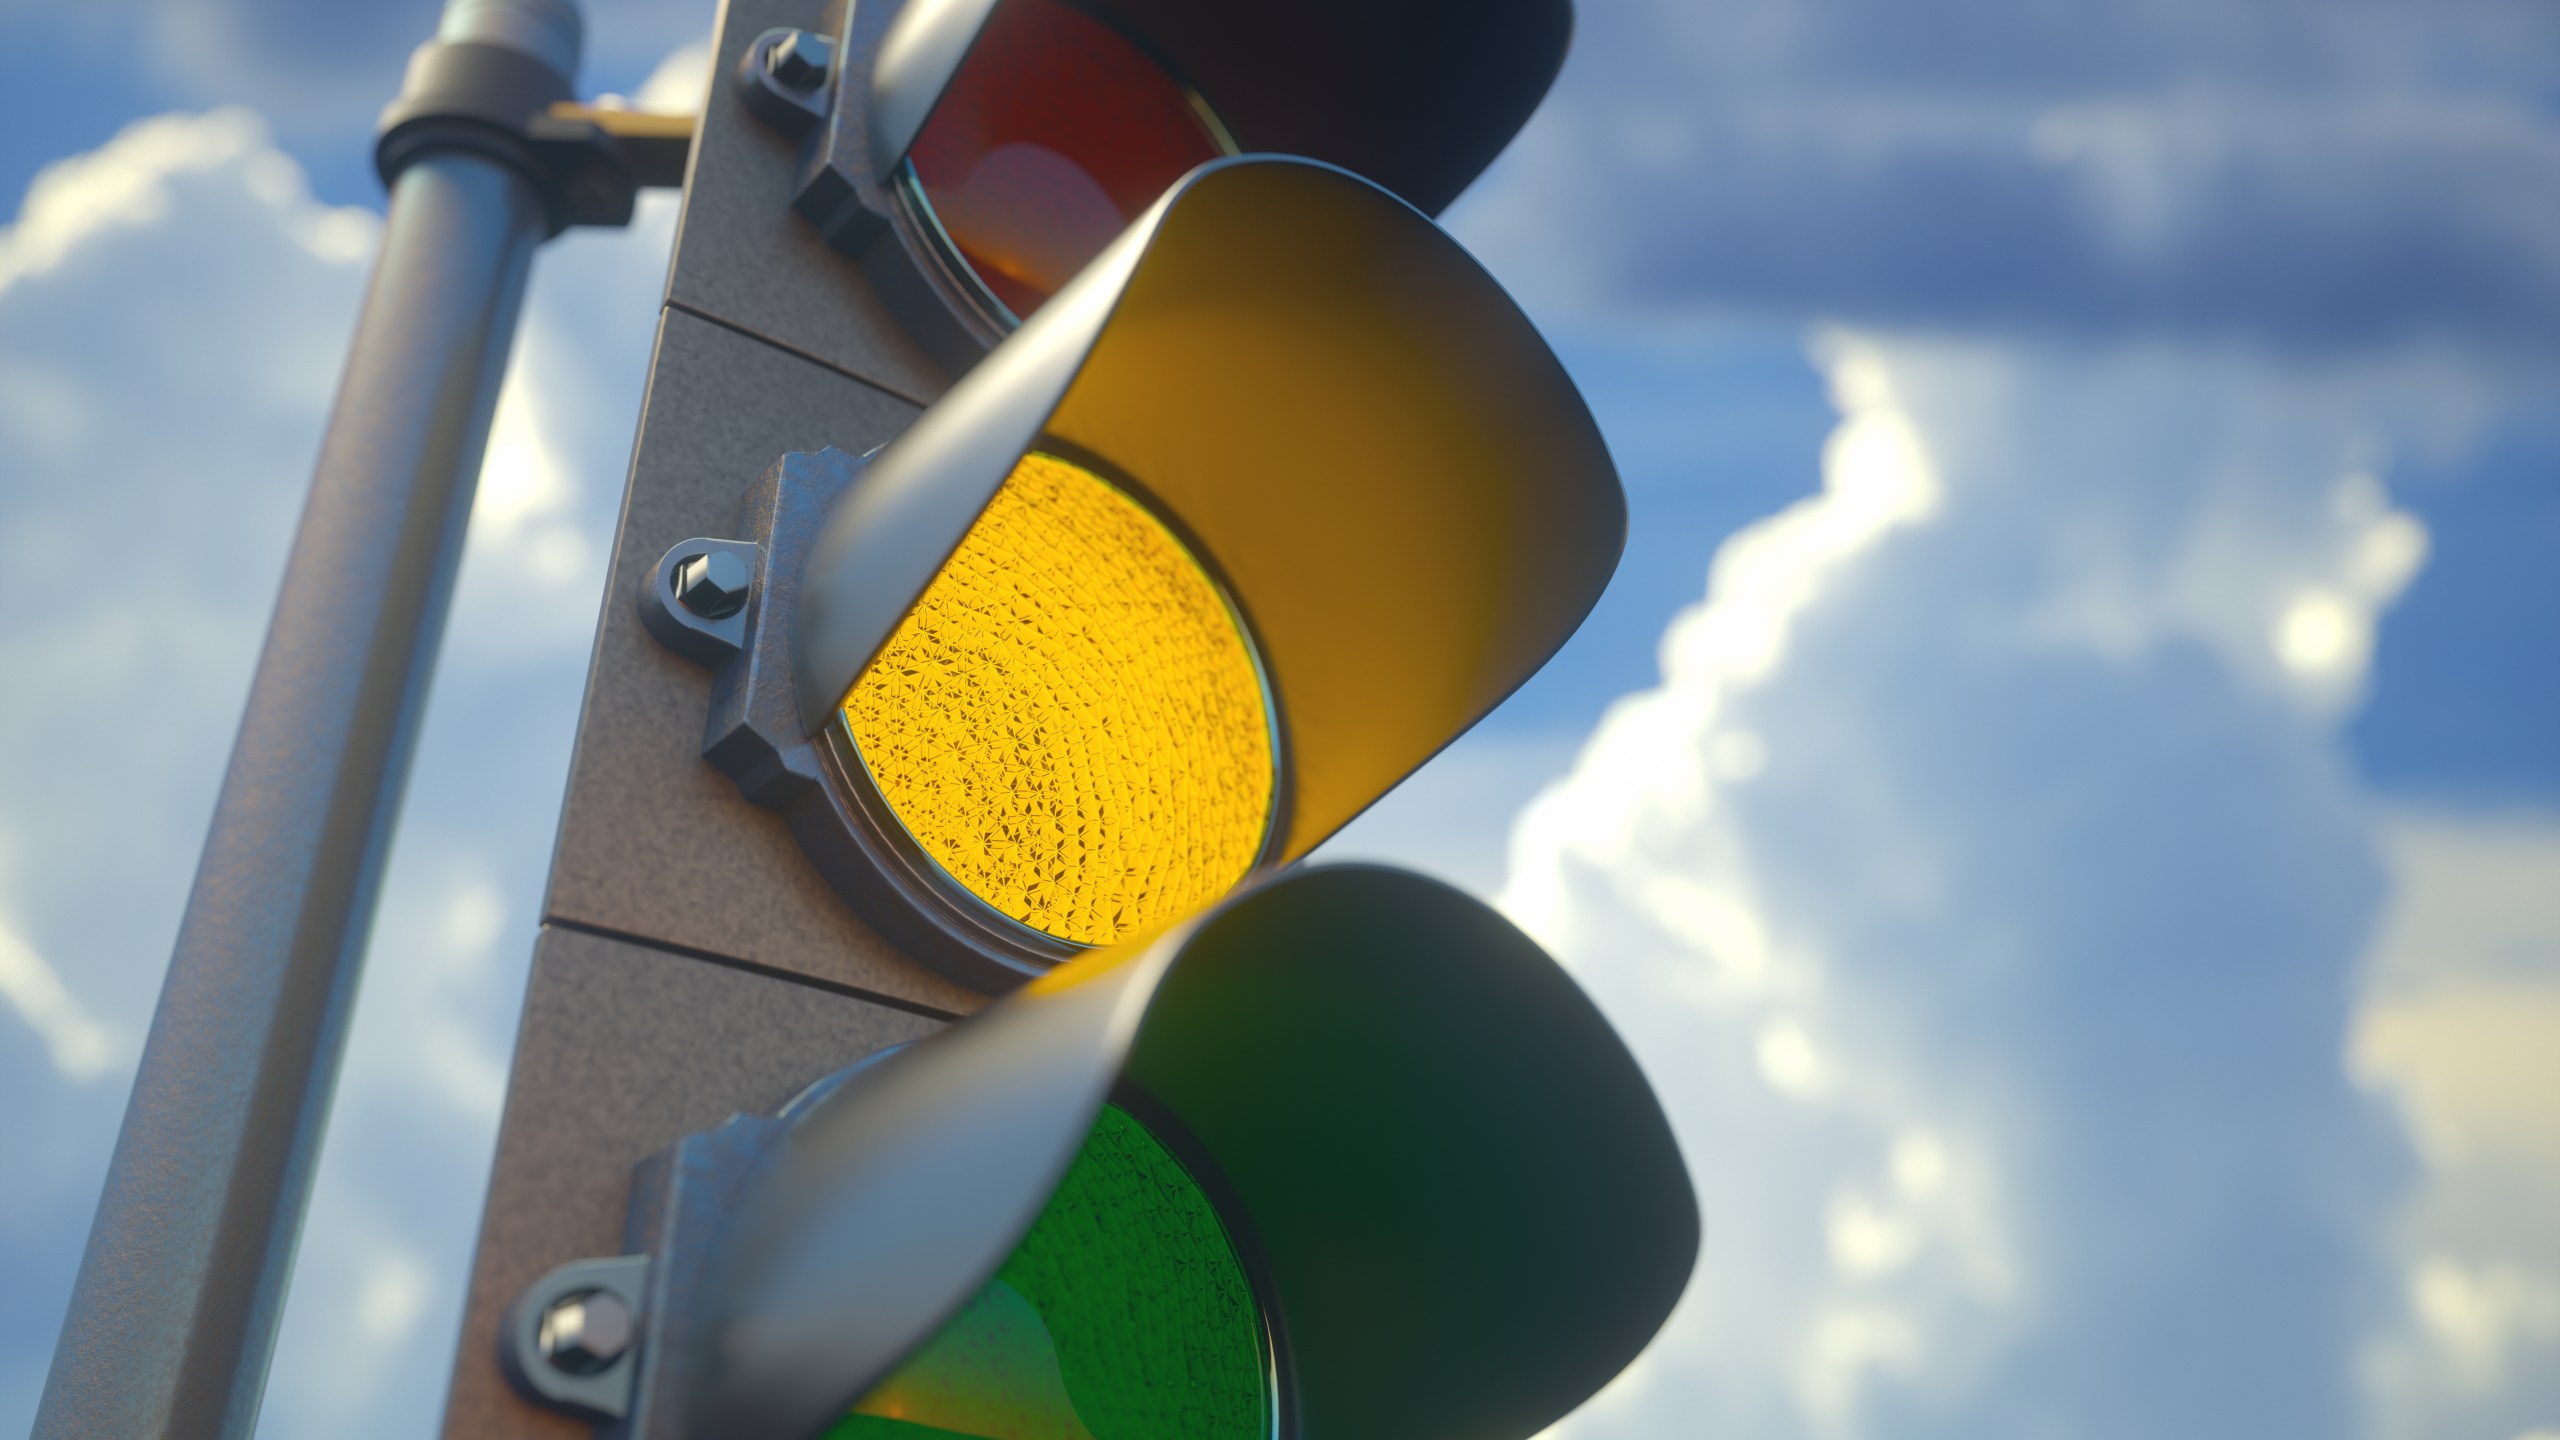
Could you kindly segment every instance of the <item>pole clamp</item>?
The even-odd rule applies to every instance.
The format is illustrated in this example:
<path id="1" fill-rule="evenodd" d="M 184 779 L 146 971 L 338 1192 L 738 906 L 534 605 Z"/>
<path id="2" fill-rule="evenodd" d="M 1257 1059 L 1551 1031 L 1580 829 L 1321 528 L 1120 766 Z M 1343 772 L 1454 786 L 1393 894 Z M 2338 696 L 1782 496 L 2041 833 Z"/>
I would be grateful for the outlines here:
<path id="1" fill-rule="evenodd" d="M 570 82 L 545 62 L 504 46 L 473 41 L 439 41 L 420 47 L 411 60 L 402 94 L 380 117 L 376 155 L 377 171 L 388 188 L 409 165 L 432 153 L 463 151 L 484 155 L 520 173 L 545 199 L 553 236 L 571 226 L 621 227 L 630 223 L 639 188 L 681 186 L 696 119 L 580 105 L 573 100 Z"/>

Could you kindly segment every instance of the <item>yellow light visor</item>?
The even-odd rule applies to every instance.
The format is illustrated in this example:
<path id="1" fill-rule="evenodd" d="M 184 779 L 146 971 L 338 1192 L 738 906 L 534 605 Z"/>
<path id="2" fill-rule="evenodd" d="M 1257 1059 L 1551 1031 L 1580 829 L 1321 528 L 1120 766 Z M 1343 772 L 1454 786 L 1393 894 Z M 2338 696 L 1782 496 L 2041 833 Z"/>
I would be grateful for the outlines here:
<path id="1" fill-rule="evenodd" d="M 1057 939 L 1094 946 L 1208 903 L 1243 879 L 1266 843 L 1277 785 L 1272 726 L 1260 671 L 1237 617 L 1214 581 L 1171 530 L 1133 499 L 1083 467 L 1038 451 L 1025 455 L 908 614 L 842 699 L 843 721 L 872 784 L 921 850 L 972 895 L 1014 920 Z"/>

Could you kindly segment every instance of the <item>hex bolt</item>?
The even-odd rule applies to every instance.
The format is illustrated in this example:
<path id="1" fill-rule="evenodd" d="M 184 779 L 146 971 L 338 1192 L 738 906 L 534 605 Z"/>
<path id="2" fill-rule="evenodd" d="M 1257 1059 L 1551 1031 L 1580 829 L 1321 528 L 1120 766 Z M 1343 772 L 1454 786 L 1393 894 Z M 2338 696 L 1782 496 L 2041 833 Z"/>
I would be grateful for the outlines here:
<path id="1" fill-rule="evenodd" d="M 804 30 L 794 30 L 769 50 L 766 59 L 767 71 L 785 87 L 799 91 L 813 91 L 824 82 L 833 64 L 833 42 L 824 37 Z"/>
<path id="2" fill-rule="evenodd" d="M 543 1314 L 537 1338 L 541 1355 L 555 1368 L 572 1375 L 593 1376 L 611 1367 L 628 1351 L 633 1337 L 633 1318 L 627 1303 L 608 1290 L 586 1290 L 567 1295 L 554 1302 Z"/>
<path id="3" fill-rule="evenodd" d="M 747 565 L 737 554 L 727 551 L 715 551 L 690 557 L 675 567 L 673 586 L 677 600 L 690 612 L 705 619 L 721 619 L 736 614 L 745 606 L 751 578 Z"/>

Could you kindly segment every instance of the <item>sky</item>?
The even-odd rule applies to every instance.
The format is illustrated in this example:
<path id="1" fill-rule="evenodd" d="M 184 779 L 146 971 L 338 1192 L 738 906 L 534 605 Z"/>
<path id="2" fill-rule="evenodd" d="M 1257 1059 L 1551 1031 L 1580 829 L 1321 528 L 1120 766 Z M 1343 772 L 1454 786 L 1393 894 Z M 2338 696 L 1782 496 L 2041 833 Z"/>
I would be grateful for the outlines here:
<path id="1" fill-rule="evenodd" d="M 2560 548 L 2560 11 L 2525 0 L 1588 0 L 1555 94 L 1448 222 L 1544 327 L 1598 415 L 1630 493 L 1631 544 L 1610 592 L 1554 665 L 1327 850 L 1417 865 L 1493 898 L 1570 968 L 1618 1024 L 1664 1098 L 1700 1192 L 1708 1243 L 1685 1300 L 1644 1358 L 1554 1433 L 1569 1440 L 1647 1437 L 2252 1436 L 2553 1440 L 2560 1430 Z M 0 710 L 0 1430 L 30 1420 L 365 277 L 378 207 L 369 126 L 433 5 L 0 0 L 0 504 L 17 620 L 0 638 L 21 702 Z M 569 235 L 541 255 L 468 546 L 262 1423 L 275 1438 L 433 1433 L 673 217 L 660 197 L 628 232 Z M 698 79 L 702 6 L 597 2 L 583 85 L 677 106 Z"/>

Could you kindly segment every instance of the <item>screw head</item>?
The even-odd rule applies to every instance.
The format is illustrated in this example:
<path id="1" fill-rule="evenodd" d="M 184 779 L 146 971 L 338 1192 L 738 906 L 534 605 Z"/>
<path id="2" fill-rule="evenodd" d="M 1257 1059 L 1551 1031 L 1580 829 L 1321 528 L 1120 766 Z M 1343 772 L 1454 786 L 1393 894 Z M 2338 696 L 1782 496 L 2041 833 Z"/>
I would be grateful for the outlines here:
<path id="1" fill-rule="evenodd" d="M 734 615 L 744 607 L 752 579 L 747 566 L 739 556 L 726 550 L 692 556 L 678 565 L 673 575 L 673 588 L 679 603 L 692 613 L 706 619 L 719 619 Z"/>
<path id="2" fill-rule="evenodd" d="M 595 1375 L 612 1366 L 628 1351 L 633 1338 L 633 1317 L 627 1304 L 619 1296 L 605 1290 L 588 1290 L 561 1297 L 543 1313 L 537 1338 L 540 1351 L 550 1365 L 571 1375 Z"/>
<path id="3" fill-rule="evenodd" d="M 832 67 L 834 46 L 828 38 L 807 31 L 795 30 L 767 51 L 766 68 L 773 77 L 788 88 L 801 91 L 814 90 L 824 81 Z"/>

